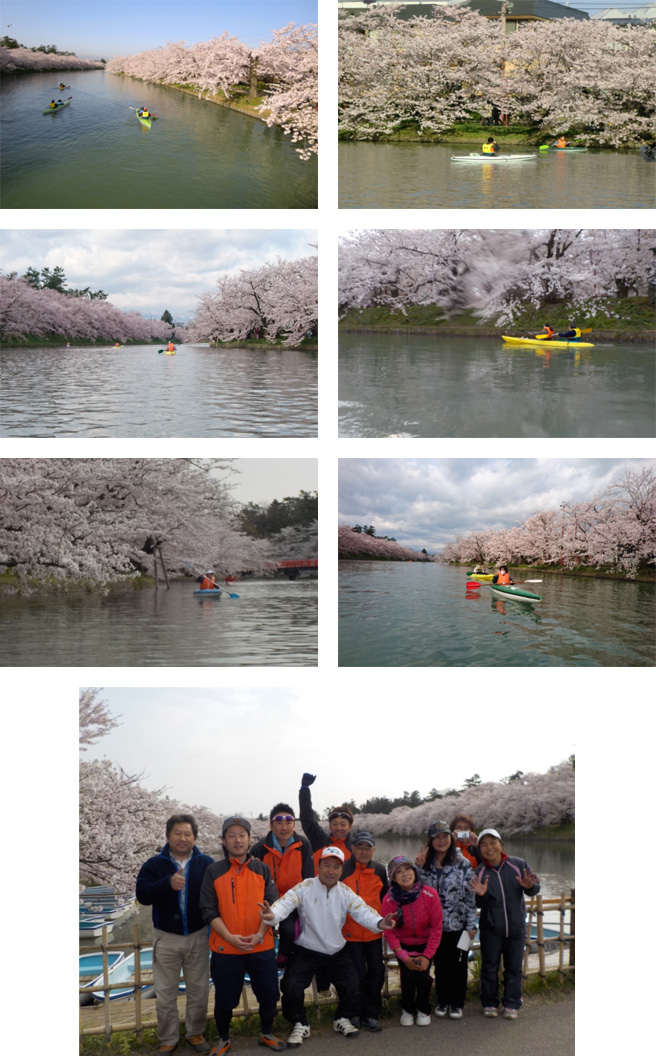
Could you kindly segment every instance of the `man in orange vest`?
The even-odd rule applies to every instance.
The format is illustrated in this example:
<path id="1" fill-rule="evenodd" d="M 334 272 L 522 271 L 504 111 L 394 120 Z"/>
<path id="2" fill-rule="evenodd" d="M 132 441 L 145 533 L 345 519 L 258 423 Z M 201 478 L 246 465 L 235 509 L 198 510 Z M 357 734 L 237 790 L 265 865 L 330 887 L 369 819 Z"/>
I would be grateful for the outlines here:
<path id="1" fill-rule="evenodd" d="M 257 842 L 251 850 L 251 855 L 265 863 L 270 870 L 280 897 L 302 880 L 314 877 L 314 863 L 311 846 L 307 838 L 295 832 L 295 818 L 293 809 L 287 803 L 277 803 L 270 812 L 270 830 L 267 836 Z M 280 923 L 279 930 L 279 939 L 277 963 L 280 968 L 284 967 L 291 953 L 295 930 L 296 916 L 292 915 Z"/>
<path id="2" fill-rule="evenodd" d="M 348 916 L 343 931 L 360 978 L 360 1000 L 359 1015 L 350 1019 L 354 1027 L 362 1027 L 372 1032 L 381 1031 L 380 1017 L 382 1009 L 382 991 L 385 975 L 382 944 L 382 936 L 373 933 Z M 375 839 L 368 831 L 359 831 L 352 836 L 352 856 L 345 864 L 341 879 L 373 909 L 380 914 L 382 899 L 390 888 L 385 865 L 373 859 L 375 848 Z"/>
<path id="3" fill-rule="evenodd" d="M 219 1039 L 209 1056 L 225 1056 L 231 1049 L 229 1033 L 233 1010 L 238 1005 L 247 971 L 259 1008 L 262 1032 L 258 1044 L 272 1051 L 283 1051 L 285 1045 L 272 1033 L 279 991 L 273 932 L 261 923 L 258 903 L 277 899 L 277 891 L 268 866 L 249 854 L 251 826 L 247 819 L 236 815 L 225 819 L 222 829 L 222 840 L 225 858 L 207 867 L 201 887 L 200 906 L 203 920 L 210 925 L 211 975 L 215 989 L 214 1013 Z"/>

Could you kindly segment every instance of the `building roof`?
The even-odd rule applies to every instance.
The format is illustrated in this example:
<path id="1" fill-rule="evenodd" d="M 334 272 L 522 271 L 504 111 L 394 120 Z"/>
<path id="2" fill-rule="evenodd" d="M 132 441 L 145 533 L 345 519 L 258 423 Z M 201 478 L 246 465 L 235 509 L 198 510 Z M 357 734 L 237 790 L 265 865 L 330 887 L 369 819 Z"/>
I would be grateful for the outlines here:
<path id="1" fill-rule="evenodd" d="M 591 16 L 585 11 L 549 0 L 508 0 L 507 19 L 513 21 L 527 19 L 553 20 L 559 18 L 569 18 L 586 21 Z M 398 17 L 404 20 L 420 15 L 431 17 L 434 6 L 465 6 L 477 11 L 486 17 L 501 18 L 501 0 L 422 0 L 406 3 L 402 0 L 395 0 L 404 4 L 403 9 L 399 11 Z M 337 4 L 340 9 L 355 14 L 366 9 L 373 2 L 383 3 L 387 0 L 342 0 Z"/>

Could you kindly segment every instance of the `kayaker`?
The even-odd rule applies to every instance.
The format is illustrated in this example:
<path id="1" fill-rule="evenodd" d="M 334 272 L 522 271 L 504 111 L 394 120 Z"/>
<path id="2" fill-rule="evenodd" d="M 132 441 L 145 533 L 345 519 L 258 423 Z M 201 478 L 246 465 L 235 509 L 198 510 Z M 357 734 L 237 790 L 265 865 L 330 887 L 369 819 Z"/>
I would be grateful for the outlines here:
<path id="1" fill-rule="evenodd" d="M 582 333 L 581 329 L 571 326 L 569 330 L 565 332 L 558 332 L 558 338 L 563 339 L 570 341 L 577 341 L 581 339 Z"/>
<path id="2" fill-rule="evenodd" d="M 382 989 L 385 977 L 382 942 L 382 935 L 373 933 L 356 922 L 348 915 L 343 931 L 359 976 L 360 983 L 358 1016 L 351 1019 L 352 1025 L 376 1032 L 382 1030 L 380 1019 L 382 1008 Z M 369 907 L 380 913 L 382 900 L 389 888 L 386 868 L 381 862 L 374 860 L 375 839 L 370 832 L 362 830 L 352 836 L 352 856 L 345 865 L 342 875 L 342 882 L 363 899 Z"/>
<path id="3" fill-rule="evenodd" d="M 556 143 L 556 147 L 562 149 L 566 148 L 567 146 L 567 142 L 564 136 L 561 135 L 558 139 Z"/>
<path id="4" fill-rule="evenodd" d="M 175 346 L 173 342 L 169 340 L 168 347 L 168 351 L 171 352 L 175 352 Z"/>
<path id="5" fill-rule="evenodd" d="M 486 570 L 479 564 L 476 564 L 472 574 L 488 574 Z"/>
<path id="6" fill-rule="evenodd" d="M 56 108 L 58 104 L 56 103 L 54 99 L 50 101 L 49 107 L 50 109 L 54 109 Z"/>
<path id="7" fill-rule="evenodd" d="M 139 115 L 139 116 L 144 118 L 148 118 L 151 116 L 148 108 L 144 106 L 143 106 L 137 111 Z"/>
<path id="8" fill-rule="evenodd" d="M 215 590 L 220 589 L 216 582 L 215 574 L 213 570 L 208 570 L 204 576 L 200 576 L 196 581 L 201 584 L 199 590 Z"/>
<path id="9" fill-rule="evenodd" d="M 501 565 L 497 573 L 494 574 L 492 582 L 498 585 L 511 585 L 514 583 L 509 574 L 507 566 Z"/>
<path id="10" fill-rule="evenodd" d="M 481 913 L 479 922 L 481 951 L 480 997 L 484 1016 L 497 1018 L 499 1002 L 499 971 L 501 959 L 504 963 L 503 1017 L 507 1019 L 516 1019 L 522 1003 L 522 966 L 526 934 L 524 891 L 530 897 L 540 892 L 539 878 L 523 859 L 508 856 L 504 851 L 500 835 L 496 830 L 487 827 L 479 834 L 479 846 L 483 862 L 475 871 L 472 887 Z"/>
<path id="11" fill-rule="evenodd" d="M 548 324 L 543 324 L 543 329 L 537 332 L 536 337 L 542 337 L 544 334 L 545 340 L 549 340 L 555 337 L 555 332 L 552 327 Z"/>
<path id="12" fill-rule="evenodd" d="M 491 136 L 487 138 L 487 142 L 482 145 L 482 150 L 483 154 L 494 154 L 499 152 L 499 147 L 497 143 L 494 138 Z"/>
<path id="13" fill-rule="evenodd" d="M 441 1018 L 461 1019 L 466 996 L 468 967 L 468 953 L 463 933 L 467 931 L 470 942 L 474 938 L 477 928 L 475 896 L 470 884 L 474 878 L 471 865 L 459 852 L 456 839 L 451 826 L 445 821 L 437 821 L 429 827 L 423 862 L 415 861 L 419 866 L 419 877 L 427 884 L 436 889 L 440 897 L 443 913 L 442 937 L 434 958 L 436 993 L 435 1015 Z"/>

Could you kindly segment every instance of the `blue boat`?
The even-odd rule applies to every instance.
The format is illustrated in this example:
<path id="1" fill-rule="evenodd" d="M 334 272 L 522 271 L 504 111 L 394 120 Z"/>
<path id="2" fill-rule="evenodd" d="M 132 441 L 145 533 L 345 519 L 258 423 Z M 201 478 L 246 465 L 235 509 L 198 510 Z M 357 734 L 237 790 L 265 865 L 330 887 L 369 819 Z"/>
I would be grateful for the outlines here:
<path id="1" fill-rule="evenodd" d="M 109 991 L 107 995 L 110 1001 L 117 1000 L 132 996 L 135 992 L 135 953 L 133 952 L 116 964 L 109 973 L 108 980 L 111 984 L 120 983 L 126 983 L 125 987 Z M 140 966 L 142 975 L 147 972 L 152 973 L 152 947 L 140 950 Z M 93 991 L 93 998 L 100 1003 L 105 1002 L 105 994 L 103 990 Z M 105 983 L 101 973 L 98 978 L 88 985 L 97 984 L 101 986 Z M 141 986 L 142 991 L 152 989 L 152 983 L 150 979 Z"/>

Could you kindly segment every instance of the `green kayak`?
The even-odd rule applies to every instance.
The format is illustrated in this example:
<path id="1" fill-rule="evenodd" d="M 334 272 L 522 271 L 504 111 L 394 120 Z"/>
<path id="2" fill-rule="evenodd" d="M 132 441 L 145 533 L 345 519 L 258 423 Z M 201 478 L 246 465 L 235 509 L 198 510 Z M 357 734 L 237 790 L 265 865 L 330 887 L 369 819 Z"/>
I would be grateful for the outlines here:
<path id="1" fill-rule="evenodd" d="M 52 108 L 48 108 L 42 112 L 43 115 L 55 113 L 69 105 L 71 100 L 69 99 L 58 105 Z"/>
<path id="2" fill-rule="evenodd" d="M 519 585 L 507 585 L 489 584 L 493 593 L 499 596 L 510 597 L 518 601 L 534 603 L 542 601 L 542 597 Z"/>

